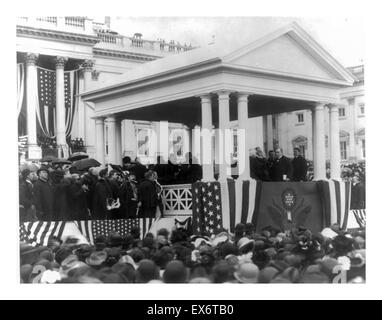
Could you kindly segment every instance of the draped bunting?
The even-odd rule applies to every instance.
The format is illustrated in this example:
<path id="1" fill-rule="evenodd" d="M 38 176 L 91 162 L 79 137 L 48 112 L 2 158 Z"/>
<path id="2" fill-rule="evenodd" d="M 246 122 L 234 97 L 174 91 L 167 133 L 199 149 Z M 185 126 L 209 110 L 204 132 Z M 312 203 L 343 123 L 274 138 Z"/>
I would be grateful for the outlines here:
<path id="1" fill-rule="evenodd" d="M 51 138 L 56 138 L 56 127 L 57 123 L 56 114 L 56 73 L 57 72 L 39 67 L 37 69 L 37 87 L 38 85 L 37 95 L 38 107 L 36 111 L 39 124 L 44 136 Z M 66 138 L 71 136 L 75 111 L 78 105 L 79 77 L 79 70 L 73 70 L 64 72 L 65 98 L 65 116 Z"/>
<path id="2" fill-rule="evenodd" d="M 17 66 L 17 113 L 18 117 L 21 111 L 24 99 L 25 79 L 25 71 L 24 64 L 22 63 L 18 63 Z"/>

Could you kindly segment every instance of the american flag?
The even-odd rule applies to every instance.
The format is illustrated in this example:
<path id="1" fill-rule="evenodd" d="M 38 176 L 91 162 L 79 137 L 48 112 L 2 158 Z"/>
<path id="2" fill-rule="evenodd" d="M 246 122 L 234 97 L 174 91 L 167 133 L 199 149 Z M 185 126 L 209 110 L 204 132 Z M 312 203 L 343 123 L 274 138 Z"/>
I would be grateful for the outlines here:
<path id="1" fill-rule="evenodd" d="M 56 75 L 55 71 L 45 69 L 41 68 L 37 68 L 38 74 L 38 87 L 39 107 L 39 111 L 38 115 L 43 115 L 39 119 L 40 124 L 44 132 L 45 132 L 51 136 L 55 135 L 55 119 L 56 97 Z"/>
<path id="2" fill-rule="evenodd" d="M 94 244 L 94 240 L 97 236 L 102 235 L 107 236 L 114 232 L 116 232 L 123 236 L 127 234 L 135 227 L 139 227 L 141 233 L 141 237 L 144 237 L 150 230 L 155 222 L 155 218 L 137 218 L 133 219 L 127 219 L 105 220 L 96 220 L 78 221 L 74 221 L 80 231 L 84 237 L 86 237 L 90 244 Z"/>
<path id="3" fill-rule="evenodd" d="M 20 224 L 20 241 L 29 243 L 33 246 L 47 246 L 49 239 L 53 237 L 56 237 L 60 239 L 63 237 L 64 233 L 74 233 L 69 231 L 67 222 L 57 221 L 48 222 L 44 221 L 40 221 L 38 222 L 27 222 Z"/>
<path id="4" fill-rule="evenodd" d="M 210 236 L 223 231 L 233 232 L 236 224 L 241 223 L 246 223 L 250 222 L 256 224 L 259 211 L 260 198 L 261 192 L 261 183 L 253 179 L 242 181 L 229 179 L 224 182 L 197 182 L 192 185 L 193 217 L 193 229 L 194 233 L 206 236 Z"/>
<path id="5" fill-rule="evenodd" d="M 198 182 L 192 185 L 193 205 L 193 230 L 194 234 L 210 236 L 223 230 L 221 203 L 221 191 L 219 182 L 210 182 L 206 183 Z"/>
<path id="6" fill-rule="evenodd" d="M 141 238 L 149 232 L 156 222 L 154 218 L 137 218 L 135 219 L 101 220 L 73 221 L 53 221 L 49 222 L 45 221 L 29 222 L 21 223 L 19 233 L 20 241 L 29 243 L 33 246 L 47 246 L 49 239 L 56 237 L 59 239 L 63 239 L 70 236 L 82 236 L 86 238 L 90 244 L 94 244 L 94 239 L 99 235 L 107 236 L 113 232 L 117 232 L 123 236 L 130 232 L 133 227 L 139 227 L 141 232 Z"/>

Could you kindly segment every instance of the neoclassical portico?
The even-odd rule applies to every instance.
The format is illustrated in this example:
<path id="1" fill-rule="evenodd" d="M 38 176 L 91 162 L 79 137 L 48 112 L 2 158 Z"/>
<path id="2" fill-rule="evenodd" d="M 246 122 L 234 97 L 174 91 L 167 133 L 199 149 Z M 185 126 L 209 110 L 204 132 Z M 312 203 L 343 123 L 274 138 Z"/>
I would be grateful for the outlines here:
<path id="1" fill-rule="evenodd" d="M 230 136 L 224 134 L 224 130 L 230 130 L 235 122 L 236 128 L 245 133 L 244 139 L 238 141 L 238 165 L 241 179 L 249 179 L 249 149 L 257 146 L 264 147 L 255 138 L 263 135 L 262 121 L 254 121 L 265 116 L 285 112 L 308 109 L 312 111 L 314 175 L 316 180 L 326 179 L 325 144 L 325 107 L 330 109 L 330 122 L 331 178 L 340 178 L 340 152 L 338 119 L 339 89 L 352 85 L 354 77 L 299 26 L 294 23 L 241 47 L 235 48 L 217 44 L 195 50 L 179 55 L 175 61 L 167 58 L 146 64 L 121 77 L 115 82 L 105 83 L 103 87 L 81 94 L 84 100 L 95 104 L 97 157 L 99 161 L 104 162 L 104 122 L 108 123 L 109 161 L 118 159 L 121 138 L 116 119 L 135 119 L 155 121 L 163 120 L 184 123 L 191 128 L 200 127 L 201 135 L 200 141 L 192 141 L 192 145 L 200 145 L 201 161 L 203 168 L 203 180 L 211 182 L 214 178 L 214 163 L 221 180 L 230 176 L 231 161 L 226 155 L 229 148 Z M 218 129 L 214 135 L 215 153 L 212 149 L 212 137 L 202 133 Z M 192 134 L 194 139 L 199 139 L 199 134 Z"/>
<path id="2" fill-rule="evenodd" d="M 28 155 L 29 159 L 38 160 L 42 158 L 41 150 L 37 143 L 37 128 L 38 124 L 36 118 L 36 111 L 39 107 L 38 92 L 38 78 L 37 69 L 41 60 L 43 65 L 48 65 L 49 70 L 55 72 L 55 107 L 56 112 L 54 120 L 55 124 L 55 134 L 57 141 L 58 148 L 64 152 L 58 156 L 68 157 L 69 153 L 66 141 L 67 129 L 66 123 L 65 96 L 65 84 L 64 75 L 65 69 L 70 59 L 63 56 L 55 56 L 41 55 L 34 53 L 26 53 L 21 56 L 20 60 L 26 64 L 26 109 L 28 145 Z M 80 86 L 80 92 L 88 89 L 91 79 L 91 73 L 93 64 L 92 60 L 80 60 L 74 59 L 70 61 L 71 68 L 82 70 L 83 77 L 79 80 L 83 87 Z M 86 126 L 90 124 L 86 119 L 90 118 L 86 114 L 86 109 L 81 102 L 78 107 L 78 125 L 77 132 L 80 137 L 86 137 Z"/>

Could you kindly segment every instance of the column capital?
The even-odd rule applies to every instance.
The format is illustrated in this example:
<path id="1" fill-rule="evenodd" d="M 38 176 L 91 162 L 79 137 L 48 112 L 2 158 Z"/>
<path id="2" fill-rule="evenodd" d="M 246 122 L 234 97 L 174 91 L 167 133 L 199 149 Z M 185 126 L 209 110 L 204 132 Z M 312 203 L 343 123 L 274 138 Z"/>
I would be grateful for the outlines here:
<path id="1" fill-rule="evenodd" d="M 239 92 L 235 95 L 237 95 L 238 102 L 248 102 L 248 99 L 250 95 L 249 93 Z"/>
<path id="2" fill-rule="evenodd" d="M 69 60 L 68 59 L 67 57 L 57 56 L 55 59 L 55 61 L 56 69 L 60 69 L 59 68 L 63 69 L 65 67 L 65 63 Z"/>
<path id="3" fill-rule="evenodd" d="M 116 122 L 117 120 L 116 116 L 113 114 L 108 115 L 106 117 L 106 121 L 109 122 Z"/>
<path id="4" fill-rule="evenodd" d="M 207 103 L 211 103 L 211 99 L 212 100 L 211 94 L 207 94 L 209 93 L 201 95 L 198 97 L 202 100 L 201 101 L 202 104 Z"/>
<path id="5" fill-rule="evenodd" d="M 94 61 L 90 59 L 86 60 L 82 63 L 82 66 L 85 72 L 91 72 L 93 68 L 94 64 Z"/>
<path id="6" fill-rule="evenodd" d="M 233 92 L 225 90 L 220 90 L 222 91 L 217 91 L 216 94 L 218 95 L 218 99 L 221 100 L 228 100 L 230 95 Z"/>
<path id="7" fill-rule="evenodd" d="M 25 57 L 26 65 L 29 66 L 34 66 L 36 65 L 38 60 L 39 54 L 33 53 L 26 53 Z"/>
<path id="8" fill-rule="evenodd" d="M 95 123 L 98 124 L 104 124 L 105 118 L 106 117 L 95 117 L 92 119 L 95 119 Z"/>
<path id="9" fill-rule="evenodd" d="M 327 104 L 326 102 L 316 102 L 312 107 L 312 111 L 317 110 L 323 110 Z"/>

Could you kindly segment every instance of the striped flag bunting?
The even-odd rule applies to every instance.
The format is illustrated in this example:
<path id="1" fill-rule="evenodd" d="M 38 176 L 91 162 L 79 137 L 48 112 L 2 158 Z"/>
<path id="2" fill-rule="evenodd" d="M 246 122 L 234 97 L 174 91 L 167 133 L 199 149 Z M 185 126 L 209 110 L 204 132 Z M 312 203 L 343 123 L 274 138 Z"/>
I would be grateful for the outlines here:
<path id="1" fill-rule="evenodd" d="M 233 232 L 236 224 L 241 223 L 252 223 L 256 224 L 258 216 L 261 191 L 261 182 L 254 180 L 235 180 L 229 179 L 225 182 L 198 182 L 192 185 L 193 217 L 193 230 L 195 234 L 200 234 L 210 236 L 224 230 Z"/>
<path id="2" fill-rule="evenodd" d="M 75 223 L 78 228 L 83 236 L 88 240 L 90 244 L 94 244 L 94 240 L 100 235 L 107 236 L 114 232 L 116 232 L 123 236 L 127 234 L 134 228 L 138 227 L 141 233 L 141 237 L 143 237 L 148 233 L 149 233 L 155 222 L 155 218 L 136 218 L 134 219 L 127 219 L 105 220 L 95 220 L 75 221 Z"/>
<path id="3" fill-rule="evenodd" d="M 29 243 L 33 246 L 47 246 L 50 238 L 55 237 L 60 239 L 64 239 L 69 236 L 82 236 L 86 238 L 90 244 L 94 244 L 94 239 L 99 235 L 107 236 L 113 232 L 117 232 L 123 236 L 130 232 L 133 227 L 139 227 L 141 233 L 141 237 L 144 237 L 156 223 L 155 218 L 138 218 L 134 219 L 102 220 L 70 221 L 53 221 L 49 222 L 45 221 L 31 222 L 27 222 L 20 224 L 20 232 L 19 230 L 20 241 Z"/>
<path id="4" fill-rule="evenodd" d="M 47 246 L 49 239 L 53 237 L 56 237 L 60 239 L 63 237 L 65 228 L 67 222 L 59 221 L 45 222 L 47 221 L 40 221 L 38 222 L 28 222 L 20 224 L 20 240 L 28 243 L 34 246 Z"/>
<path id="5" fill-rule="evenodd" d="M 353 209 L 355 210 L 351 210 L 351 212 L 349 216 L 348 228 L 365 228 L 366 226 L 366 210 L 364 209 Z"/>
<path id="6" fill-rule="evenodd" d="M 325 180 L 321 181 L 318 181 L 319 187 L 323 201 L 324 217 L 326 227 L 337 223 L 342 229 L 346 230 L 348 225 L 349 215 L 350 209 L 351 187 L 350 182 L 344 182 L 336 180 Z"/>

